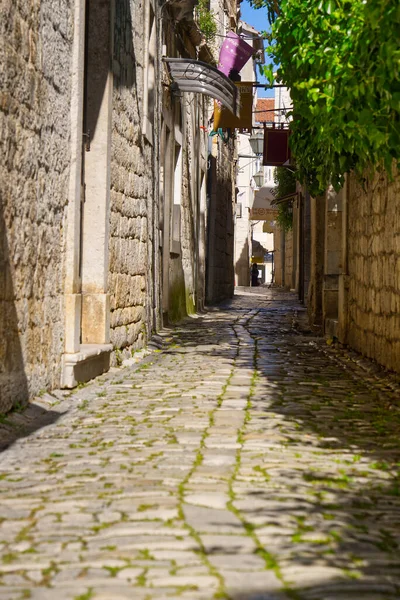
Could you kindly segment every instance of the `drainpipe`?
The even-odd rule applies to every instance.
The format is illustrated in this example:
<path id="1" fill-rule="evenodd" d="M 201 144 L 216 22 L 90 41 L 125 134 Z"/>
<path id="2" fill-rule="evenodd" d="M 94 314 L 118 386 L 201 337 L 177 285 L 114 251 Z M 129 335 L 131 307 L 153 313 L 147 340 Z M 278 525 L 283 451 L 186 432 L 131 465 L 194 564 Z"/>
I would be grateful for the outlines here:
<path id="1" fill-rule="evenodd" d="M 281 275 L 282 287 L 285 288 L 285 259 L 286 233 L 284 229 L 282 227 L 281 232 L 280 246 L 281 260 Z"/>
<path id="2" fill-rule="evenodd" d="M 341 266 L 341 271 L 339 275 L 338 319 L 338 338 L 341 343 L 347 344 L 348 338 L 348 300 L 349 278 L 348 242 L 348 234 L 349 212 L 348 208 L 350 187 L 350 176 L 346 174 L 343 190 L 342 205 L 342 244 L 341 251 L 342 255 Z"/>

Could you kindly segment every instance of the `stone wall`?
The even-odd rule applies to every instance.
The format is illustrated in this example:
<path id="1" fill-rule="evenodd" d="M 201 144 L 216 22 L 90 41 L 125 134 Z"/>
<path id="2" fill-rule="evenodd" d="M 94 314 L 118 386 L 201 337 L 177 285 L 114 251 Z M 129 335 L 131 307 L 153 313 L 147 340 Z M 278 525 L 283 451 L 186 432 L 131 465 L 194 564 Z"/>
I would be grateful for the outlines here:
<path id="1" fill-rule="evenodd" d="M 183 129 L 185 138 L 184 144 L 183 163 L 181 221 L 181 249 L 182 265 L 184 276 L 186 312 L 190 314 L 203 309 L 205 297 L 205 191 L 206 149 L 209 137 L 204 129 L 207 120 L 208 98 L 199 94 L 185 94 L 185 99 L 183 115 L 185 120 Z"/>
<path id="2" fill-rule="evenodd" d="M 70 68 L 72 41 L 71 1 L 3 0 L 0 9 L 0 62 L 2 66 L 0 100 L 0 133 L 2 150 L 0 154 L 0 274 L 0 413 L 5 411 L 43 389 L 57 387 L 60 379 L 60 360 L 63 349 L 63 271 L 65 208 L 68 195 L 69 158 Z"/>
<path id="3" fill-rule="evenodd" d="M 325 242 L 326 201 L 326 196 L 310 197 L 310 225 L 311 229 L 310 252 L 310 277 L 307 298 L 307 308 L 310 324 L 314 327 L 323 328 L 323 296 L 324 274 Z"/>
<path id="4" fill-rule="evenodd" d="M 151 327 L 152 254 L 154 191 L 156 183 L 153 176 L 153 148 L 142 134 L 143 124 L 143 50 L 144 10 L 137 10 L 133 20 L 130 0 L 122 0 L 116 3 L 113 60 L 113 74 L 114 78 L 111 159 L 111 200 L 109 285 L 111 314 L 111 342 L 116 349 L 114 362 L 129 355 L 132 349 L 140 348 L 145 344 Z"/>
<path id="5" fill-rule="evenodd" d="M 281 239 L 281 235 L 282 235 L 280 227 L 275 227 L 274 232 L 274 269 L 275 273 L 274 282 L 277 286 L 282 286 L 283 282 L 282 273 L 282 253 L 281 248 L 282 244 Z"/>
<path id="6" fill-rule="evenodd" d="M 214 303 L 232 297 L 234 290 L 234 234 L 233 227 L 234 223 L 233 212 L 234 208 L 233 201 L 234 197 L 232 164 L 233 147 L 232 140 L 225 144 L 215 136 L 214 151 L 218 155 L 209 160 L 210 166 L 208 173 L 209 180 L 208 247 L 207 272 L 207 303 Z"/>
<path id="7" fill-rule="evenodd" d="M 285 241 L 285 273 L 284 282 L 285 288 L 291 289 L 293 287 L 292 283 L 293 277 L 294 259 L 293 250 L 293 232 L 294 231 L 290 230 L 286 232 Z"/>
<path id="8" fill-rule="evenodd" d="M 248 217 L 248 210 L 247 206 L 241 207 L 242 214 L 235 217 L 235 243 L 236 249 L 235 253 L 236 259 L 235 269 L 236 281 L 236 285 L 241 286 L 250 286 L 250 252 L 251 240 L 250 223 Z"/>
<path id="9" fill-rule="evenodd" d="M 348 199 L 348 235 L 347 239 L 348 259 L 348 322 L 347 341 L 352 347 L 390 369 L 400 371 L 400 177 L 397 173 L 394 180 L 389 182 L 385 175 L 378 174 L 372 179 L 367 181 L 364 186 L 353 176 L 349 180 Z"/>
<path id="10" fill-rule="evenodd" d="M 275 274 L 274 283 L 278 286 L 284 287 L 290 289 L 292 288 L 293 270 L 294 266 L 293 261 L 293 232 L 290 230 L 285 233 L 280 227 L 275 227 L 274 234 L 274 270 Z"/>
<path id="11" fill-rule="evenodd" d="M 198 267 L 198 242 L 197 221 L 199 217 L 198 194 L 198 181 L 199 139 L 197 134 L 199 130 L 196 116 L 198 97 L 194 94 L 184 94 L 183 112 L 185 141 L 183 151 L 182 180 L 181 215 L 181 258 L 183 273 L 184 296 L 183 301 L 185 308 L 185 313 L 193 313 L 196 306 L 196 282 Z"/>

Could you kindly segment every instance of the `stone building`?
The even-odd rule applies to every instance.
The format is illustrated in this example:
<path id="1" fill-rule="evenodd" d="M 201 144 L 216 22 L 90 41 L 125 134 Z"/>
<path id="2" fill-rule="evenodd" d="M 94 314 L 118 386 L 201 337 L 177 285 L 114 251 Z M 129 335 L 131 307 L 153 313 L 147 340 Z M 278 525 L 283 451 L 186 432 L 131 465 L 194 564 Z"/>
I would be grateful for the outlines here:
<path id="1" fill-rule="evenodd" d="M 374 177 L 368 178 L 366 187 L 353 176 L 349 177 L 344 193 L 342 208 L 341 249 L 327 246 L 327 252 L 340 251 L 340 267 L 338 291 L 338 336 L 340 340 L 392 370 L 400 372 L 400 177 L 397 172 L 391 182 L 386 175 L 377 172 Z"/>
<path id="2" fill-rule="evenodd" d="M 275 167 L 264 167 L 269 171 L 270 185 L 273 190 L 273 198 L 271 207 L 277 213 L 279 209 L 279 205 L 284 206 L 289 206 L 293 213 L 293 219 L 295 226 L 291 229 L 286 230 L 279 226 L 278 222 L 274 221 L 271 229 L 273 230 L 274 268 L 274 275 L 273 280 L 276 285 L 289 289 L 294 289 L 296 284 L 296 265 L 298 248 L 297 245 L 297 230 L 296 226 L 297 212 L 297 206 L 290 199 L 280 198 L 276 198 L 275 179 Z M 276 87 L 274 91 L 274 97 L 272 106 L 273 110 L 273 118 L 267 116 L 270 112 L 264 112 L 272 109 L 265 104 L 259 118 L 265 122 L 273 120 L 273 125 L 279 127 L 282 123 L 287 126 L 288 120 L 287 113 L 292 107 L 292 103 L 289 90 L 285 87 Z"/>
<path id="3" fill-rule="evenodd" d="M 236 179 L 236 197 L 234 255 L 234 277 L 236 286 L 250 286 L 250 269 L 252 253 L 252 245 L 254 237 L 254 224 L 251 220 L 251 209 L 253 205 L 256 186 L 253 176 L 261 170 L 261 157 L 257 154 L 251 140 L 257 132 L 252 127 L 258 127 L 258 105 L 260 101 L 257 97 L 257 88 L 254 88 L 252 104 L 252 113 L 251 128 L 237 130 Z M 254 59 L 246 63 L 240 73 L 243 82 L 255 83 L 257 79 L 257 68 L 256 57 L 258 62 L 263 63 L 264 59 L 263 44 L 260 33 L 247 23 L 241 20 L 240 25 L 241 30 L 245 36 L 246 42 L 254 48 Z M 257 134 L 262 135 L 261 130 Z"/>
<path id="4" fill-rule="evenodd" d="M 322 326 L 325 333 L 332 336 L 389 369 L 400 373 L 400 180 L 398 173 L 394 173 L 393 180 L 389 181 L 386 174 L 377 173 L 361 181 L 353 173 L 348 176 L 344 188 L 337 194 L 331 189 L 322 197 L 311 200 L 311 237 L 312 293 L 309 309 L 311 321 Z"/>
<path id="5" fill-rule="evenodd" d="M 180 92 L 164 58 L 213 59 L 196 22 L 191 0 L 159 3 L 155 0 L 127 0 L 25 1 L 4 0 L 0 11 L 0 62 L 2 66 L 0 113 L 2 150 L 0 158 L 0 267 L 0 409 L 1 413 L 43 390 L 73 386 L 108 369 L 141 348 L 166 319 L 174 320 L 203 307 L 205 300 L 206 263 L 221 263 L 211 255 L 214 250 L 206 241 L 208 216 L 207 185 L 209 104 L 200 93 Z M 217 173 L 227 190 L 232 186 L 229 157 L 221 151 L 217 155 Z M 236 3 L 219 5 L 229 27 L 236 28 Z M 228 190 L 221 205 L 217 195 L 213 211 L 224 219 L 229 213 Z M 211 290 L 216 278 L 209 277 L 209 298 L 221 298 L 232 292 L 226 284 L 214 295 Z M 220 231 L 221 245 L 230 246 L 229 232 Z"/>
<path id="6" fill-rule="evenodd" d="M 345 185 L 337 194 L 331 187 L 323 196 L 312 198 L 304 187 L 298 186 L 297 197 L 293 204 L 293 229 L 287 237 L 286 260 L 289 264 L 285 271 L 285 279 L 278 282 L 287 287 L 294 287 L 307 307 L 311 326 L 319 329 L 328 337 L 336 339 L 391 370 L 400 372 L 400 177 L 395 171 L 391 181 L 383 172 L 367 177 L 362 181 L 353 174 L 347 176 Z"/>
<path id="7" fill-rule="evenodd" d="M 323 196 L 312 198 L 305 187 L 297 183 L 297 191 L 292 200 L 293 216 L 293 228 L 289 231 L 275 230 L 275 278 L 277 285 L 296 290 L 300 299 L 307 307 L 311 325 L 333 339 L 337 339 L 389 369 L 400 373 L 400 176 L 394 167 L 392 178 L 381 172 L 369 174 L 362 180 L 352 173 L 347 176 L 345 185 L 338 194 L 330 187 Z M 277 88 L 276 99 L 284 109 L 290 106 L 290 96 L 286 88 Z"/>

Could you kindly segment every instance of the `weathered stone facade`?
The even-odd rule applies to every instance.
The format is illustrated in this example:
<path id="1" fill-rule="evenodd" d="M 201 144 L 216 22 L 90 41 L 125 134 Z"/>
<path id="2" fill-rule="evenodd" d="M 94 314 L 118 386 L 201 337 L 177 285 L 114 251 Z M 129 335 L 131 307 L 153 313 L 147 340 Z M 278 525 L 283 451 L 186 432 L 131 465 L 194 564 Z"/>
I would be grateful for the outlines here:
<path id="1" fill-rule="evenodd" d="M 326 200 L 325 196 L 320 196 L 315 198 L 310 197 L 310 218 L 311 232 L 310 255 L 310 282 L 306 301 L 309 319 L 312 326 L 319 327 L 323 327 L 324 316 L 323 313 L 323 300 L 325 246 Z"/>
<path id="2" fill-rule="evenodd" d="M 83 351 L 79 343 L 112 343 L 114 362 L 146 342 L 153 327 L 160 325 L 152 311 L 160 305 L 154 288 L 159 290 L 153 246 L 157 207 L 155 165 L 158 158 L 158 134 L 143 136 L 144 100 L 145 10 L 137 10 L 132 18 L 133 3 L 126 0 L 114 4 L 108 0 L 82 0 L 73 5 L 68 1 L 57 3 L 44 0 L 40 2 L 6 2 L 2 4 L 0 60 L 3 67 L 0 113 L 3 151 L 1 155 L 1 217 L 0 222 L 2 279 L 0 290 L 0 336 L 2 340 L 0 355 L 0 413 L 42 390 L 60 387 L 64 356 L 72 357 L 72 365 L 104 350 Z M 90 222 L 99 209 L 104 220 Z M 81 150 L 82 130 L 88 144 Z M 89 375 L 96 372 L 92 360 Z M 90 20 L 85 34 L 85 18 Z M 97 327 L 97 315 L 102 323 Z"/>
<path id="3" fill-rule="evenodd" d="M 233 141 L 229 140 L 226 144 L 214 137 L 213 151 L 210 157 L 208 199 L 209 197 L 208 222 L 208 250 L 207 273 L 207 303 L 213 303 L 231 297 L 234 291 L 234 206 L 232 200 L 234 196 L 233 181 Z"/>
<path id="4" fill-rule="evenodd" d="M 163 68 L 163 89 L 160 130 L 160 210 L 159 214 L 160 232 L 160 247 L 162 267 L 162 314 L 164 323 L 176 322 L 188 315 L 203 309 L 205 300 L 205 265 L 207 150 L 207 124 L 210 99 L 200 94 L 189 92 L 177 93 L 170 86 L 171 82 L 165 62 Z M 183 55 L 195 59 L 197 54 L 196 46 L 202 39 L 192 15 L 173 24 L 165 11 L 163 42 L 166 56 L 172 58 Z M 177 2 L 171 9 L 176 18 L 180 18 L 180 6 Z M 203 51 L 207 50 L 207 46 L 203 46 Z"/>
<path id="5" fill-rule="evenodd" d="M 209 100 L 203 97 L 198 97 L 194 94 L 186 94 L 185 98 L 183 115 L 184 121 L 185 144 L 183 152 L 182 187 L 181 234 L 181 253 L 182 267 L 184 276 L 186 312 L 190 314 L 196 310 L 203 310 L 205 301 L 205 231 L 206 209 L 205 184 L 207 156 L 206 137 L 204 133 L 204 124 L 206 120 Z"/>
<path id="6" fill-rule="evenodd" d="M 293 260 L 293 233 L 291 229 L 285 232 L 279 227 L 275 227 L 274 232 L 274 264 L 275 278 L 274 280 L 276 285 L 290 289 L 292 288 L 293 271 L 294 267 Z"/>
<path id="7" fill-rule="evenodd" d="M 0 10 L 0 62 L 1 66 L 0 133 L 2 144 L 0 156 L 0 249 L 0 413 L 45 388 L 56 387 L 59 383 L 60 365 L 64 342 L 63 313 L 63 278 L 65 215 L 70 157 L 69 134 L 70 65 L 72 45 L 71 1 L 53 2 L 49 0 L 16 2 L 12 0 L 4 0 Z"/>
<path id="8" fill-rule="evenodd" d="M 389 181 L 386 175 L 377 173 L 374 177 L 363 183 L 351 175 L 347 195 L 348 224 L 347 247 L 348 260 L 347 283 L 347 343 L 364 354 L 390 369 L 400 371 L 400 178 L 397 173 L 393 181 Z"/>
<path id="9" fill-rule="evenodd" d="M 110 368 L 146 344 L 152 333 L 162 325 L 163 314 L 174 321 L 204 306 L 207 218 L 207 133 L 208 101 L 201 94 L 174 94 L 161 55 L 163 44 L 169 56 L 188 54 L 197 57 L 196 40 L 201 39 L 195 29 L 191 4 L 185 22 L 177 26 L 173 10 L 180 11 L 180 5 L 162 6 L 153 0 L 143 2 L 128 0 L 3 1 L 1 9 L 0 62 L 2 66 L 0 112 L 2 151 L 0 158 L 0 269 L 0 413 L 48 388 L 72 387 Z M 218 181 L 223 192 L 217 196 L 217 252 L 228 261 L 216 295 L 219 300 L 233 292 L 232 144 L 217 157 Z"/>
<path id="10" fill-rule="evenodd" d="M 156 196 L 157 184 L 155 180 L 155 160 L 153 144 L 157 149 L 157 140 L 149 140 L 143 134 L 144 54 L 144 44 L 140 43 L 145 29 L 144 11 L 136 11 L 133 19 L 129 0 L 121 0 L 116 6 L 113 52 L 113 95 L 111 161 L 110 232 L 109 248 L 110 256 L 108 284 L 110 292 L 110 340 L 114 347 L 114 358 L 117 362 L 124 357 L 128 357 L 132 349 L 143 347 L 152 329 L 152 288 L 153 270 L 152 251 L 154 212 L 157 208 Z M 158 130 L 155 123 L 154 133 Z"/>
<path id="11" fill-rule="evenodd" d="M 333 340 L 337 339 L 389 369 L 400 372 L 400 177 L 396 172 L 391 180 L 384 174 L 378 172 L 361 180 L 353 174 L 349 175 L 343 188 L 337 194 L 331 186 L 323 196 L 310 199 L 310 219 L 306 218 L 306 212 L 297 222 L 297 231 L 302 240 L 304 260 L 301 273 L 300 259 L 297 262 L 296 286 L 300 293 L 301 280 L 307 278 L 306 259 L 310 261 L 310 281 L 305 299 L 311 325 L 316 327 Z M 310 246 L 308 251 L 306 241 L 308 234 L 305 227 L 310 224 Z"/>
<path id="12" fill-rule="evenodd" d="M 237 286 L 250 286 L 250 266 L 251 244 L 251 231 L 248 216 L 249 208 L 245 205 L 243 208 L 243 202 L 240 202 L 235 219 L 235 255 L 236 259 L 235 270 L 235 281 Z"/>

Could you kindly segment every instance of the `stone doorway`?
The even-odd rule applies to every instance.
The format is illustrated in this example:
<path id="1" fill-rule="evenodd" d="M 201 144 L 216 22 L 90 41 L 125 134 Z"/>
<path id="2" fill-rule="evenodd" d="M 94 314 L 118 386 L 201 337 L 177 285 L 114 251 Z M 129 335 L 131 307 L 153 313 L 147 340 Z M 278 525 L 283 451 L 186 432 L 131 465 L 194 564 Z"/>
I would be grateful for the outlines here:
<path id="1" fill-rule="evenodd" d="M 112 74 L 110 68 L 111 60 L 113 9 L 108 0 L 79 0 L 75 9 L 73 82 L 71 104 L 71 115 L 72 127 L 71 136 L 72 148 L 66 260 L 66 340 L 63 361 L 62 387 L 73 387 L 79 382 L 86 381 L 108 369 L 109 357 L 112 347 L 109 343 L 108 244 L 109 233 L 112 93 Z"/>

